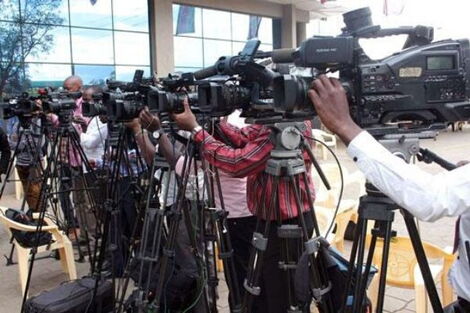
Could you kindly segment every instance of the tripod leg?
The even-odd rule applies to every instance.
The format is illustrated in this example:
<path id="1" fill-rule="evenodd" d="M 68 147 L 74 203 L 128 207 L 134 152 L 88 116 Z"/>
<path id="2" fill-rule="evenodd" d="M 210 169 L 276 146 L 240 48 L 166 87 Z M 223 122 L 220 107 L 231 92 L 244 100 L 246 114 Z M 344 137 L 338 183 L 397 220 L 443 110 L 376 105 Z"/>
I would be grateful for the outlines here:
<path id="1" fill-rule="evenodd" d="M 377 313 L 381 313 L 383 310 L 385 292 L 387 271 L 389 254 L 391 238 L 392 238 L 392 224 L 390 220 L 386 222 L 382 222 L 385 224 L 385 233 L 383 247 L 382 258 L 382 262 L 380 272 L 380 276 L 378 292 L 378 296 L 376 310 Z"/>
<path id="2" fill-rule="evenodd" d="M 443 311 L 442 307 L 436 287 L 431 272 L 429 265 L 427 261 L 425 252 L 421 241 L 419 233 L 412 215 L 405 210 L 401 210 L 404 218 L 405 222 L 413 247 L 421 272 L 432 307 L 435 313 L 442 313 Z"/>
<path id="3" fill-rule="evenodd" d="M 362 305 L 361 299 L 363 299 L 361 293 L 360 295 L 361 278 L 364 279 L 362 276 L 362 267 L 364 262 L 365 246 L 366 239 L 367 233 L 367 220 L 362 219 L 360 223 L 360 235 L 358 239 L 358 253 L 356 265 L 355 281 L 356 283 L 353 301 L 353 312 L 359 312 Z"/>
<path id="4" fill-rule="evenodd" d="M 272 192 L 268 209 L 265 215 L 267 219 L 264 226 L 264 233 L 254 232 L 252 242 L 253 247 L 250 256 L 249 269 L 247 272 L 247 277 L 244 284 L 245 291 L 242 308 L 242 312 L 246 313 L 250 313 L 253 305 L 254 297 L 260 295 L 262 291 L 259 282 L 261 277 L 263 264 L 264 254 L 267 248 L 272 214 L 276 201 L 279 181 L 279 177 L 275 177 L 274 179 Z M 263 204 L 265 203 L 263 198 Z"/>

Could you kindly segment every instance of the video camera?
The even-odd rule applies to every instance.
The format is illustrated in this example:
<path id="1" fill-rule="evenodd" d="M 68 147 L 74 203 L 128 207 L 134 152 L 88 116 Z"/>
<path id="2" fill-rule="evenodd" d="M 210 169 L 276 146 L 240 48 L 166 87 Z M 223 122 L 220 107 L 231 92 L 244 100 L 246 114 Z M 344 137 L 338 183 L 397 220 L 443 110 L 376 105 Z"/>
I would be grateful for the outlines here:
<path id="1" fill-rule="evenodd" d="M 150 90 L 154 89 L 152 78 L 143 78 L 143 70 L 136 70 L 132 82 L 126 82 L 111 80 L 106 80 L 107 88 L 104 92 L 92 95 L 92 101 L 83 102 L 83 115 L 87 117 L 92 117 L 100 115 L 107 115 L 108 119 L 118 122 L 124 122 L 137 118 L 141 110 L 148 104 L 147 97 Z"/>
<path id="2" fill-rule="evenodd" d="M 193 90 L 195 83 L 195 78 L 193 73 L 183 73 L 179 75 L 171 74 L 166 77 L 159 80 L 160 86 L 151 89 L 148 94 L 148 105 L 150 111 L 162 113 L 180 113 L 184 111 L 184 101 L 187 97 L 190 106 L 197 106 L 198 100 L 197 93 L 191 91 Z"/>
<path id="3" fill-rule="evenodd" d="M 3 103 L 1 105 L 2 110 L 4 119 L 9 119 L 16 116 L 20 117 L 29 118 L 33 116 L 36 113 L 41 111 L 41 107 L 35 103 L 34 99 L 31 98 L 28 93 L 25 92 L 20 95 L 13 97 L 9 98 L 5 98 Z"/>
<path id="4" fill-rule="evenodd" d="M 3 118 L 8 119 L 15 116 L 23 118 L 31 118 L 32 116 L 41 112 L 58 114 L 67 111 L 75 109 L 76 106 L 75 101 L 82 96 L 80 92 L 57 91 L 47 88 L 42 88 L 37 91 L 37 96 L 31 96 L 29 93 L 25 92 L 20 95 L 10 98 L 4 99 L 4 103 L 0 105 L 3 111 Z"/>
<path id="5" fill-rule="evenodd" d="M 339 71 L 339 77 L 349 96 L 351 107 L 351 113 L 357 123 L 364 127 L 377 127 L 391 122 L 412 121 L 420 125 L 425 125 L 466 120 L 470 118 L 469 85 L 470 73 L 465 66 L 470 60 L 469 40 L 448 40 L 433 42 L 433 28 L 424 26 L 384 29 L 373 25 L 369 8 L 363 8 L 343 14 L 346 26 L 338 37 L 312 37 L 303 42 L 298 49 L 284 49 L 271 52 L 273 61 L 279 63 L 293 63 L 297 66 L 316 69 L 316 73 Z M 282 75 L 275 78 L 273 84 L 275 110 L 288 112 L 305 111 L 315 114 L 307 94 L 311 84 L 317 75 L 306 77 L 291 75 Z M 376 38 L 400 34 L 408 35 L 404 50 L 380 60 L 371 60 L 359 45 L 359 38 Z"/>

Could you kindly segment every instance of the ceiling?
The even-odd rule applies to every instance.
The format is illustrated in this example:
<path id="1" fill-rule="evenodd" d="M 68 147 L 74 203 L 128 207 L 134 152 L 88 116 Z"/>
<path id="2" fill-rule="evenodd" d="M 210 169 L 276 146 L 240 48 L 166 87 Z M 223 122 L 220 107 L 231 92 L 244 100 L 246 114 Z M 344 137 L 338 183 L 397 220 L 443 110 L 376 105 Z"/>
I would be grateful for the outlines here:
<path id="1" fill-rule="evenodd" d="M 313 19 L 321 18 L 341 14 L 347 11 L 347 8 L 336 1 L 332 0 L 326 2 L 322 4 L 319 0 L 260 0 L 263 1 L 272 2 L 285 5 L 290 4 L 295 5 L 298 9 L 310 12 L 310 18 Z"/>

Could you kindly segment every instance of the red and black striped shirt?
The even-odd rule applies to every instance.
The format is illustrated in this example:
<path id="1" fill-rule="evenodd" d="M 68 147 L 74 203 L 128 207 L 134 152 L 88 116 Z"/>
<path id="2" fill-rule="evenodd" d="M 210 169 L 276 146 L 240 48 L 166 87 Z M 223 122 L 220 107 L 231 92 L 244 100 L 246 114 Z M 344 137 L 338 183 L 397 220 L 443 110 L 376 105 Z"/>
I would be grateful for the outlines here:
<path id="1" fill-rule="evenodd" d="M 270 196 L 273 190 L 273 177 L 265 172 L 266 163 L 274 146 L 270 139 L 271 129 L 261 125 L 250 125 L 241 129 L 222 121 L 220 128 L 232 143 L 232 146 L 227 145 L 216 139 L 203 129 L 194 135 L 194 142 L 201 144 L 202 155 L 211 164 L 234 177 L 247 177 L 247 199 L 248 207 L 252 213 L 264 219 L 268 219 L 267 213 L 264 208 L 268 208 L 270 203 Z M 285 178 L 281 178 L 279 182 L 276 206 L 282 220 L 298 217 L 298 210 L 293 189 Z M 299 176 L 300 193 L 302 205 L 302 212 L 306 212 L 309 208 L 307 187 L 314 198 L 314 188 L 310 173 L 311 161 L 305 151 L 303 155 L 306 163 L 307 173 L 307 185 Z M 306 121 L 307 128 L 304 134 L 311 145 L 308 139 L 311 135 L 311 123 Z M 277 219 L 277 214 L 273 211 L 269 219 Z"/>

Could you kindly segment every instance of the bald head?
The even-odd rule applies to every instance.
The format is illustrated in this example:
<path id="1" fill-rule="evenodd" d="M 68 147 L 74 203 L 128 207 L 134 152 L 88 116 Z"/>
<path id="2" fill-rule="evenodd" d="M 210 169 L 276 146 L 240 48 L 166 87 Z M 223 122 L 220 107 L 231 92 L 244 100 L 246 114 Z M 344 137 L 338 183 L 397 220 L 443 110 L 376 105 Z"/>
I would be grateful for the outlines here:
<path id="1" fill-rule="evenodd" d="M 82 79 L 79 76 L 73 75 L 65 79 L 64 83 L 63 84 L 63 88 L 67 90 L 67 91 L 74 92 L 80 91 L 82 89 L 83 83 Z"/>

